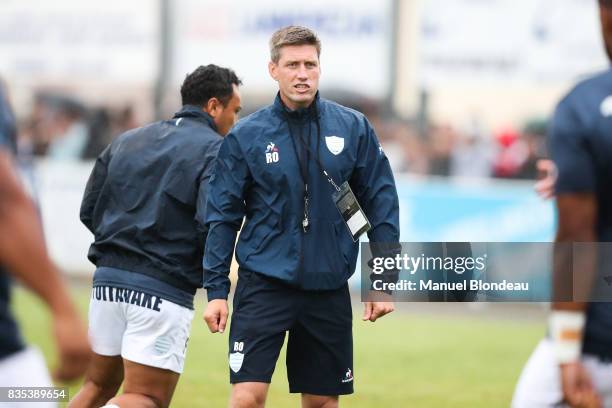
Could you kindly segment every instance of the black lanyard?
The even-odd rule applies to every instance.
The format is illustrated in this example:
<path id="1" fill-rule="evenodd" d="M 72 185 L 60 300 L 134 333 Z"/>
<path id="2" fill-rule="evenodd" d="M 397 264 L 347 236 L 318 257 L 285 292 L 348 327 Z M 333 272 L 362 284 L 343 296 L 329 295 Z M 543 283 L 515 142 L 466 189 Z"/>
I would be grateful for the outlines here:
<path id="1" fill-rule="evenodd" d="M 309 172 L 308 170 L 310 158 L 310 149 L 305 149 L 306 160 L 303 162 L 301 151 L 298 151 L 295 141 L 295 137 L 292 130 L 292 121 L 288 114 L 285 112 L 287 123 L 292 144 L 298 163 L 300 174 L 304 187 L 303 197 L 304 203 L 302 225 L 304 232 L 307 232 L 309 227 L 309 197 L 308 186 Z M 299 139 L 306 148 L 311 137 L 311 126 L 309 118 L 307 118 L 306 123 L 308 127 L 308 141 L 304 142 L 302 135 L 302 126 L 300 126 Z"/>
<path id="2" fill-rule="evenodd" d="M 306 190 L 307 188 L 309 175 L 308 170 L 310 158 L 310 149 L 306 148 L 307 149 L 298 150 L 295 141 L 295 135 L 293 134 L 292 127 L 291 119 L 287 118 L 287 123 L 289 130 L 290 137 L 292 144 L 298 163 L 301 178 Z M 307 146 L 307 142 L 304 141 L 302 135 L 302 127 L 300 126 L 299 138 L 301 143 L 305 146 Z M 309 121 L 307 121 L 308 131 L 308 142 L 311 137 L 311 126 Z M 303 153 L 301 152 L 305 152 L 306 158 L 305 162 L 302 159 Z"/>
<path id="3" fill-rule="evenodd" d="M 320 160 L 320 156 L 321 134 L 320 123 L 318 119 L 318 113 L 315 105 L 314 110 L 314 114 L 316 119 L 317 133 L 317 154 L 314 154 L 310 148 L 307 142 L 306 143 L 300 135 L 300 141 L 308 153 L 312 154 L 320 170 L 324 176 L 336 191 L 340 191 L 340 189 L 333 179 L 324 168 Z M 291 129 L 290 119 L 286 111 L 285 116 L 287 120 L 291 139 L 296 157 L 298 161 L 303 182 L 306 185 L 308 170 L 308 166 L 309 156 L 307 156 L 306 169 L 306 179 L 304 175 L 304 172 L 300 158 Z M 309 128 L 309 141 L 311 136 L 310 129 L 310 122 L 307 121 Z"/>
<path id="4" fill-rule="evenodd" d="M 306 123 L 308 127 L 308 140 L 305 141 L 302 135 L 302 127 L 300 127 L 300 132 L 299 139 L 305 149 L 306 159 L 304 163 L 295 143 L 295 138 L 292 129 L 292 120 L 289 115 L 285 110 L 285 116 L 289 130 L 290 137 L 295 154 L 298 161 L 298 165 L 304 186 L 304 216 L 302 222 L 303 232 L 307 232 L 309 225 L 309 197 L 308 186 L 309 174 L 308 170 L 309 166 L 310 156 L 312 154 L 319 168 L 330 184 L 334 187 L 336 191 L 340 191 L 340 189 L 333 179 L 324 168 L 320 160 L 321 131 L 316 106 L 315 104 L 307 114 L 309 115 L 314 114 L 317 128 L 317 154 L 314 154 L 310 148 L 309 144 L 311 136 L 311 128 L 310 117 L 306 118 Z"/>

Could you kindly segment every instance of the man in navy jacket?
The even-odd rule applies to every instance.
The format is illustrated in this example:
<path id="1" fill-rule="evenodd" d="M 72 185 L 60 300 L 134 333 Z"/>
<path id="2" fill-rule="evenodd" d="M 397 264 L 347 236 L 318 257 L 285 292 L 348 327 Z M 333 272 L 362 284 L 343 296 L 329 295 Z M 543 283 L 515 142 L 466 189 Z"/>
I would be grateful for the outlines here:
<path id="1" fill-rule="evenodd" d="M 186 77 L 181 89 L 183 107 L 173 118 L 131 130 L 117 137 L 97 160 L 87 185 L 81 207 L 81 219 L 96 238 L 89 251 L 89 258 L 96 266 L 89 315 L 92 346 L 95 354 L 82 389 L 71 403 L 71 407 L 98 407 L 110 400 L 109 406 L 168 407 L 183 367 L 193 312 L 193 299 L 197 288 L 202 286 L 202 259 L 206 236 L 204 217 L 208 183 L 222 138 L 235 122 L 241 103 L 238 88 L 240 81 L 232 70 L 211 64 L 198 68 Z M 113 397 L 123 381 L 123 395 Z"/>
<path id="2" fill-rule="evenodd" d="M 398 200 L 393 176 L 387 159 L 368 120 L 360 113 L 319 97 L 318 91 L 320 42 L 315 33 L 304 27 L 290 26 L 277 31 L 271 38 L 269 72 L 279 85 L 279 92 L 273 104 L 254 113 L 238 123 L 222 143 L 211 182 L 206 221 L 209 232 L 204 261 L 204 282 L 209 302 L 204 318 L 212 332 L 224 332 L 228 312 L 227 297 L 231 286 L 228 276 L 236 235 L 245 219 L 236 248 L 236 257 L 240 267 L 229 338 L 230 383 L 234 384 L 230 404 L 233 408 L 263 406 L 273 371 L 287 330 L 289 332 L 287 363 L 290 391 L 302 394 L 303 407 L 337 406 L 339 395 L 353 393 L 352 332 L 352 313 L 347 281 L 355 269 L 359 245 L 353 240 L 365 219 L 359 216 L 344 220 L 332 197 L 346 181 L 351 188 L 371 225 L 368 235 L 372 242 L 396 244 L 399 240 Z M 377 302 L 366 302 L 364 320 L 372 321 L 394 310 L 389 297 Z"/>

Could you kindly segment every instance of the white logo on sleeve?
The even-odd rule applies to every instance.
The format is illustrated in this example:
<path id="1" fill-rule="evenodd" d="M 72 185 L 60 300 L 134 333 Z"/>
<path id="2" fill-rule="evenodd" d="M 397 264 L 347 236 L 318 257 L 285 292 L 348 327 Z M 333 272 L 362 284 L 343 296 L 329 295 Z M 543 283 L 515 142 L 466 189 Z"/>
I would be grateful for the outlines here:
<path id="1" fill-rule="evenodd" d="M 244 349 L 244 342 L 234 342 L 233 350 L 234 352 L 229 354 L 229 365 L 232 371 L 236 373 L 241 369 L 244 359 L 244 355 L 242 352 Z"/>
<path id="2" fill-rule="evenodd" d="M 353 376 L 352 371 L 349 367 L 346 372 L 344 378 L 342 379 L 342 383 L 347 383 L 353 381 Z"/>
<path id="3" fill-rule="evenodd" d="M 277 163 L 279 160 L 279 150 L 272 141 L 267 146 L 265 151 L 266 161 L 267 164 L 273 163 Z"/>
<path id="4" fill-rule="evenodd" d="M 344 138 L 343 138 L 336 136 L 327 136 L 326 135 L 325 140 L 327 147 L 332 154 L 337 155 L 343 151 L 344 147 Z"/>
<path id="5" fill-rule="evenodd" d="M 600 109 L 601 113 L 604 117 L 608 117 L 612 116 L 612 95 L 610 95 L 603 100 L 600 106 Z"/>

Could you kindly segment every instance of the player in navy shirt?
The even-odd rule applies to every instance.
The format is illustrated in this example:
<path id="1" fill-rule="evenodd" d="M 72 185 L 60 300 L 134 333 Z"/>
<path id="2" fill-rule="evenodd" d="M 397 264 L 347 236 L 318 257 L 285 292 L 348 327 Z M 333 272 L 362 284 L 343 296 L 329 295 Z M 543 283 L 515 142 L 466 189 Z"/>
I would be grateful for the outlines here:
<path id="1" fill-rule="evenodd" d="M 578 84 L 557 106 L 550 130 L 550 153 L 558 172 L 555 190 L 559 221 L 556 243 L 592 242 L 612 242 L 612 69 L 608 70 Z M 539 345 L 527 364 L 517 387 L 513 403 L 514 407 L 555 406 L 562 404 L 579 407 L 612 406 L 612 302 L 583 302 L 587 297 L 576 297 L 574 292 L 573 302 L 554 302 L 551 315 L 550 336 Z M 608 56 L 612 59 L 612 0 L 600 0 L 600 13 L 604 40 Z M 574 277 L 593 285 L 596 291 L 602 284 L 602 280 L 595 280 L 595 261 L 573 270 Z M 555 264 L 571 264 L 572 260 L 561 255 Z M 562 268 L 557 268 L 554 275 L 558 281 L 562 278 Z M 599 247 L 599 259 L 606 256 L 602 251 L 606 246 Z M 555 300 L 571 300 L 564 298 Z"/>

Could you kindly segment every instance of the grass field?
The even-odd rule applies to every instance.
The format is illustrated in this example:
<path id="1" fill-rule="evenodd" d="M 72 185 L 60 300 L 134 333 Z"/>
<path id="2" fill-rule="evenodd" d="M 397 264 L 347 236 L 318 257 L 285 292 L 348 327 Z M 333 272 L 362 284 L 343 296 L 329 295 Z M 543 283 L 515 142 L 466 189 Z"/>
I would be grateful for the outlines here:
<path id="1" fill-rule="evenodd" d="M 544 331 L 543 324 L 508 320 L 476 319 L 472 317 L 426 316 L 398 311 L 374 324 L 362 322 L 358 314 L 362 309 L 356 304 L 354 326 L 355 360 L 355 394 L 341 399 L 343 407 L 487 407 L 507 407 L 517 378 L 523 364 Z M 226 407 L 229 392 L 227 356 L 227 335 L 210 335 L 201 321 L 202 301 L 199 297 L 184 373 L 177 388 L 172 407 Z M 49 317 L 41 303 L 23 290 L 17 290 L 14 305 L 27 339 L 42 349 L 51 365 L 55 359 L 52 339 L 49 334 Z M 284 360 L 282 356 L 277 365 L 268 399 L 268 407 L 299 407 L 299 396 L 288 394 Z M 80 288 L 73 292 L 85 318 L 88 304 L 88 289 Z M 78 390 L 78 383 L 71 387 L 71 396 Z"/>

